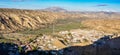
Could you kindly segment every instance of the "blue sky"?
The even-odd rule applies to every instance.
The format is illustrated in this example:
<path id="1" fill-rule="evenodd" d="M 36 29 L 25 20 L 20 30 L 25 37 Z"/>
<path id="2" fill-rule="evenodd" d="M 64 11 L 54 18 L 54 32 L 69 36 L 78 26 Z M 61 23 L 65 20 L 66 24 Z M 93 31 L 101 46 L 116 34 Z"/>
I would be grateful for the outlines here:
<path id="1" fill-rule="evenodd" d="M 120 12 L 120 0 L 0 0 L 0 8 L 13 8 L 28 9 L 42 9 L 50 7 L 60 7 L 68 10 L 75 11 L 111 11 Z"/>

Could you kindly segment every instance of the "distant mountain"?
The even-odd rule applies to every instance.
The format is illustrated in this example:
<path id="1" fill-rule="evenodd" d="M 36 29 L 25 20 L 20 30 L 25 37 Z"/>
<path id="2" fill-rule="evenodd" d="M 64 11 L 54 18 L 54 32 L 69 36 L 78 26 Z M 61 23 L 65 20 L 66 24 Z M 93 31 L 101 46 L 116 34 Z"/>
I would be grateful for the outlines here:
<path id="1" fill-rule="evenodd" d="M 59 7 L 51 7 L 43 9 L 45 11 L 57 12 L 67 12 L 67 10 Z"/>

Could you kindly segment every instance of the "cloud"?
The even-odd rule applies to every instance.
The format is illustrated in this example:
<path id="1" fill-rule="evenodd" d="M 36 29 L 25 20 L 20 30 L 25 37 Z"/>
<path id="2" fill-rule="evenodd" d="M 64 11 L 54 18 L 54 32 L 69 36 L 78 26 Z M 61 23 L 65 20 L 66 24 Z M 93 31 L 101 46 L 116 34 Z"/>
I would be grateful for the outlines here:
<path id="1" fill-rule="evenodd" d="M 100 7 L 109 6 L 106 4 L 100 4 L 96 5 L 96 7 Z"/>

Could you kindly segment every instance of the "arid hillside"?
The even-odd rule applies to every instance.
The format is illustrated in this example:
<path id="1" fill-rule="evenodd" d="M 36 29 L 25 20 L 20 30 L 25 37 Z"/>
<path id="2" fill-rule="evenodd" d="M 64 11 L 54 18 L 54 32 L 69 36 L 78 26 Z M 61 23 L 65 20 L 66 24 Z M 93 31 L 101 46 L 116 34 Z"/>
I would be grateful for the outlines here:
<path id="1" fill-rule="evenodd" d="M 97 29 L 95 30 L 103 31 L 109 33 L 120 33 L 120 19 L 96 19 L 98 20 L 94 19 L 92 20 L 87 20 L 82 22 L 82 24 L 83 24 L 88 27 L 92 29 Z"/>
<path id="2" fill-rule="evenodd" d="M 52 12 L 48 11 L 36 10 L 26 10 L 18 9 L 14 9 L 0 8 L 0 32 L 10 32 L 17 31 L 25 29 L 38 29 L 43 28 L 49 25 L 54 23 L 56 20 L 61 19 L 67 19 L 69 20 L 70 18 L 75 19 L 77 18 L 82 20 L 85 19 L 119 19 L 119 13 L 109 12 Z M 91 22 L 90 26 L 92 24 Z"/>

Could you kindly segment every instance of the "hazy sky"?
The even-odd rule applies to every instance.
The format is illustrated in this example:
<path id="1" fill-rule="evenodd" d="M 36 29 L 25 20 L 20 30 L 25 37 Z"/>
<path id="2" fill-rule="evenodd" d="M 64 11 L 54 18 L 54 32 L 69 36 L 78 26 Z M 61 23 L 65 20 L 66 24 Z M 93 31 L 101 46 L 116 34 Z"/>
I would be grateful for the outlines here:
<path id="1" fill-rule="evenodd" d="M 120 0 L 0 0 L 0 8 L 13 8 L 28 9 L 42 9 L 50 7 L 59 7 L 64 8 L 68 10 L 77 11 L 119 11 L 120 13 Z"/>

